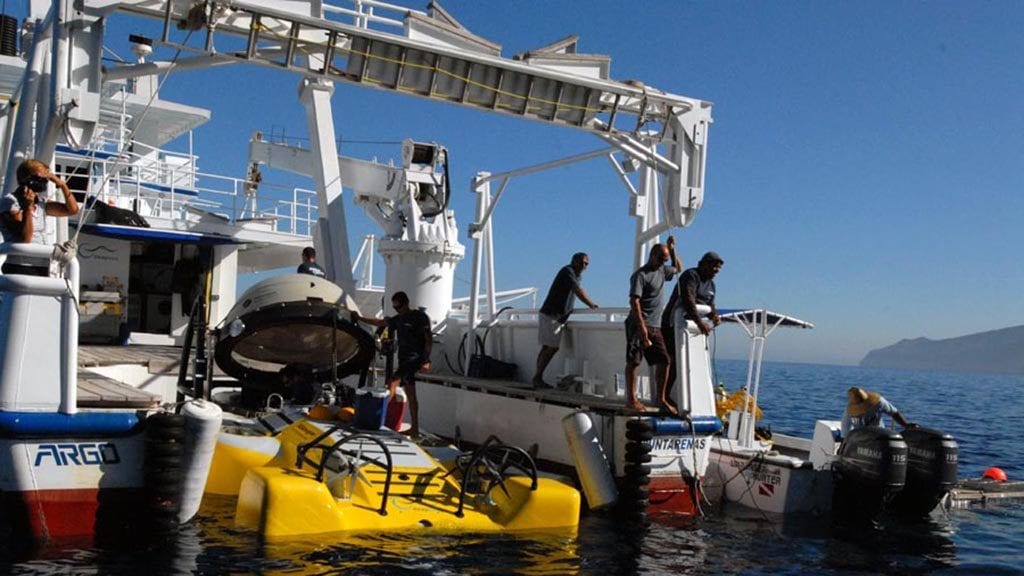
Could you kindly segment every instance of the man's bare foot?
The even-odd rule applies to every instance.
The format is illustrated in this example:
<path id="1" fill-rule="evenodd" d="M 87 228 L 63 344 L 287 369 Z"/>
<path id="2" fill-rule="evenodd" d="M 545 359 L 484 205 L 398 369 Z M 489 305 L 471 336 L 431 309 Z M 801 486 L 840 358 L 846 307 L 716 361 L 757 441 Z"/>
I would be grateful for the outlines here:
<path id="1" fill-rule="evenodd" d="M 634 400 L 630 402 L 627 402 L 626 406 L 628 410 L 629 409 L 639 412 L 645 412 L 647 407 L 643 403 L 638 400 Z"/>
<path id="2" fill-rule="evenodd" d="M 664 401 L 660 403 L 661 410 L 668 413 L 673 416 L 678 416 L 679 412 L 677 407 L 668 401 Z"/>

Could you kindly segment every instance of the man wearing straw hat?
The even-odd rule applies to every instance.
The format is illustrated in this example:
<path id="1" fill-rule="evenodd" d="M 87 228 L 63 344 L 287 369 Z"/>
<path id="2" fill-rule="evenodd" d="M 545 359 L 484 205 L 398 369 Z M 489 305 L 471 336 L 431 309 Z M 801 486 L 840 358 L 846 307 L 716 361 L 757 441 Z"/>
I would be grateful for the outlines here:
<path id="1" fill-rule="evenodd" d="M 858 428 L 870 426 L 885 427 L 883 415 L 888 414 L 899 424 L 905 428 L 918 426 L 907 421 L 897 408 L 877 392 L 870 392 L 858 387 L 852 387 L 847 390 L 848 398 L 848 403 L 841 422 L 841 433 L 844 438 L 848 436 L 849 432 Z"/>

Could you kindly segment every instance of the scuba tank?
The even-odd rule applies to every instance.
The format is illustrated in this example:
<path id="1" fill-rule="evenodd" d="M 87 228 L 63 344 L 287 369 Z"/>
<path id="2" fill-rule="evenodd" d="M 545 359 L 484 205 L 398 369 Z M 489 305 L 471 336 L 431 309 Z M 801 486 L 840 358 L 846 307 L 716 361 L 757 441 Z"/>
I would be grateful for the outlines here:
<path id="1" fill-rule="evenodd" d="M 386 382 L 392 377 L 394 369 L 394 361 L 395 343 L 386 325 L 381 332 L 380 341 L 380 355 L 385 358 L 385 370 L 384 377 Z"/>
<path id="2" fill-rule="evenodd" d="M 715 397 L 716 413 L 718 417 L 724 420 L 727 418 L 728 408 L 728 403 L 729 395 L 723 383 L 720 381 L 715 390 Z"/>

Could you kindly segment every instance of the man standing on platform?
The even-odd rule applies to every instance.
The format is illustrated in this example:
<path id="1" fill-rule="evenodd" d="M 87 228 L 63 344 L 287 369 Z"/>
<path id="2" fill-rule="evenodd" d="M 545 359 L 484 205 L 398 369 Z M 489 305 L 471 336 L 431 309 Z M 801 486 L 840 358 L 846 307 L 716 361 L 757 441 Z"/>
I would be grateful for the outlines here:
<path id="1" fill-rule="evenodd" d="M 661 319 L 661 330 L 671 361 L 666 384 L 666 398 L 675 383 L 677 371 L 675 360 L 676 346 L 674 320 L 674 310 L 679 304 L 683 307 L 684 319 L 694 321 L 703 335 L 708 335 L 713 327 L 721 323 L 715 304 L 715 287 L 714 279 L 724 265 L 724 261 L 716 252 L 710 251 L 703 255 L 696 268 L 689 268 L 681 274 L 676 287 L 672 292 Z M 712 324 L 710 327 L 701 319 L 696 305 L 705 305 L 711 307 L 708 316 Z"/>
<path id="2" fill-rule="evenodd" d="M 661 308 L 661 295 L 665 281 L 670 281 L 679 270 L 681 264 L 675 252 L 675 239 L 670 235 L 666 244 L 655 244 L 652 248 L 647 263 L 630 276 L 630 312 L 625 323 L 627 346 L 625 376 L 628 408 L 639 411 L 645 411 L 645 405 L 638 400 L 636 393 L 636 370 L 644 358 L 655 370 L 655 381 L 660 404 L 664 410 L 674 414 L 678 411 L 668 402 L 665 385 L 670 360 L 660 330 Z"/>
<path id="3" fill-rule="evenodd" d="M 573 309 L 576 296 L 592 310 L 599 306 L 590 300 L 580 284 L 580 277 L 589 264 L 589 258 L 586 253 L 578 252 L 572 256 L 571 263 L 560 269 L 552 283 L 538 315 L 538 341 L 541 347 L 536 362 L 536 369 L 532 382 L 534 388 L 553 388 L 543 380 L 543 373 L 560 346 L 561 333 Z"/>

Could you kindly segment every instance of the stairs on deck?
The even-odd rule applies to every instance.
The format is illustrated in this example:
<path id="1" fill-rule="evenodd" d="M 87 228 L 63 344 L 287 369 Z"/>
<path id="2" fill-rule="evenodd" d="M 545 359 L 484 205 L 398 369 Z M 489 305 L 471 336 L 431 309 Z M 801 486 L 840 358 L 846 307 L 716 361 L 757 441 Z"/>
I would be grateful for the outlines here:
<path id="1" fill-rule="evenodd" d="M 138 389 L 126 384 L 117 381 L 92 374 L 80 374 L 78 379 L 77 404 L 78 408 L 123 408 L 156 409 L 160 404 L 159 396 Z"/>

